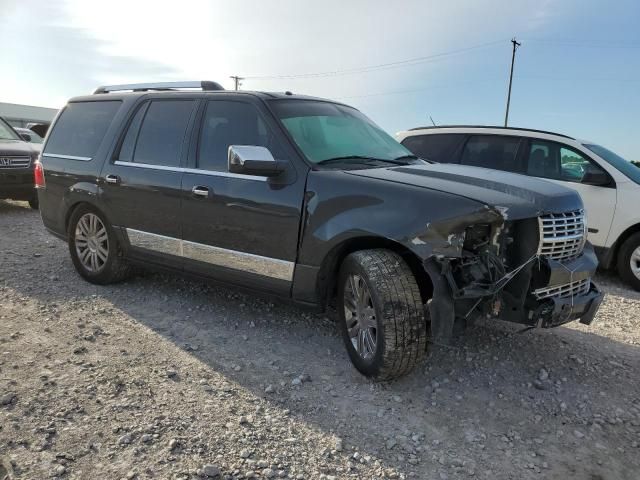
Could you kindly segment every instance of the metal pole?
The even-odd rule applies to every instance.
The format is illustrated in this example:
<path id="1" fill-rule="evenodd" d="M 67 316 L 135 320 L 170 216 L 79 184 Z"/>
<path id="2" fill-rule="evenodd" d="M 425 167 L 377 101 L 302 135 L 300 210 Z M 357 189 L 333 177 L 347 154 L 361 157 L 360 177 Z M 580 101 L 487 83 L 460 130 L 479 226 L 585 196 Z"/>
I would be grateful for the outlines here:
<path id="1" fill-rule="evenodd" d="M 238 76 L 230 76 L 230 78 L 234 80 L 234 89 L 237 91 L 242 84 L 241 81 L 245 78 Z"/>
<path id="2" fill-rule="evenodd" d="M 517 42 L 514 37 L 511 41 L 513 45 L 511 65 L 508 91 L 508 95 L 506 109 L 504 126 L 506 127 L 508 126 L 508 122 L 510 103 L 512 86 L 513 74 L 515 58 L 516 49 L 522 44 Z"/>

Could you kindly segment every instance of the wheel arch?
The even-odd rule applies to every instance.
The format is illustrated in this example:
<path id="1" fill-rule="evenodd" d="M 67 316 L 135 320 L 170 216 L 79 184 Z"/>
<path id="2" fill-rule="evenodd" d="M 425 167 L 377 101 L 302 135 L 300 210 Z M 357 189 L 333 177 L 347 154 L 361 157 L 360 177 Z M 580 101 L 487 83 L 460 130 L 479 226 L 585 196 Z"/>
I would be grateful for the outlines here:
<path id="1" fill-rule="evenodd" d="M 97 205 L 97 201 L 101 192 L 100 188 L 97 184 L 89 182 L 80 182 L 72 185 L 67 188 L 61 200 L 64 207 L 59 218 L 58 222 L 62 221 L 62 225 L 66 236 L 69 226 L 69 222 L 74 211 L 80 206 L 85 204 L 97 210 L 106 218 L 107 217 L 105 211 Z"/>
<path id="2" fill-rule="evenodd" d="M 616 266 L 618 259 L 618 255 L 621 247 L 626 241 L 630 237 L 634 234 L 640 232 L 640 223 L 637 223 L 630 226 L 620 234 L 613 244 L 610 248 L 609 253 L 602 259 L 603 267 L 607 269 L 611 268 Z"/>
<path id="3" fill-rule="evenodd" d="M 423 267 L 422 262 L 416 254 L 400 243 L 383 237 L 367 235 L 349 238 L 334 246 L 324 257 L 318 272 L 318 279 L 316 285 L 316 293 L 319 304 L 323 309 L 332 304 L 336 294 L 338 274 L 340 267 L 347 256 L 353 252 L 372 249 L 387 249 L 399 254 L 407 263 L 415 277 L 424 303 L 433 295 L 433 284 L 429 276 Z"/>

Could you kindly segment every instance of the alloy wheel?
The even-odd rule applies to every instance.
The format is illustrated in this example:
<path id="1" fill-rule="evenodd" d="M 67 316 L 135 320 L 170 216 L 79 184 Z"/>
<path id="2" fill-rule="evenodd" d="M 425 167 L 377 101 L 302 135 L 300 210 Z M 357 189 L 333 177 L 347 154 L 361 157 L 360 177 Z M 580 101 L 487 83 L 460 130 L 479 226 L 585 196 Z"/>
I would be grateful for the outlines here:
<path id="1" fill-rule="evenodd" d="M 631 254 L 629 262 L 630 262 L 630 267 L 632 272 L 635 276 L 636 278 L 640 279 L 640 247 L 637 247 Z"/>
<path id="2" fill-rule="evenodd" d="M 85 213 L 77 222 L 74 241 L 78 258 L 86 270 L 93 273 L 99 272 L 104 266 L 108 258 L 109 250 L 108 234 L 105 225 L 97 215 L 93 213 Z"/>
<path id="3" fill-rule="evenodd" d="M 348 333 L 354 348 L 359 355 L 366 360 L 371 358 L 375 355 L 377 344 L 377 327 L 376 316 L 370 291 L 363 277 L 357 274 L 350 274 L 347 279 L 344 289 L 344 307 L 346 324 Z"/>

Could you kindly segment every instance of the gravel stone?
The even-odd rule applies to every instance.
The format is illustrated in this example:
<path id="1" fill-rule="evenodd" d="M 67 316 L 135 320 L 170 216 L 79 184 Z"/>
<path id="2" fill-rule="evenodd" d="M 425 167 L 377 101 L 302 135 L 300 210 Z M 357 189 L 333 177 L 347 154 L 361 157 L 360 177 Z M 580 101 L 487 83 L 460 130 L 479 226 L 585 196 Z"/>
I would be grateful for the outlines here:
<path id="1" fill-rule="evenodd" d="M 169 275 L 142 271 L 121 284 L 96 286 L 78 277 L 68 256 L 68 245 L 45 232 L 40 215 L 22 202 L 0 201 L 0 477 L 31 478 L 169 479 L 173 480 L 262 478 L 323 479 L 522 478 L 636 478 L 640 467 L 640 382 L 640 293 L 627 288 L 613 274 L 598 272 L 594 282 L 607 294 L 592 326 L 572 322 L 556 329 L 534 329 L 523 333 L 518 325 L 479 319 L 448 345 L 429 344 L 427 361 L 418 370 L 396 382 L 374 383 L 358 374 L 349 363 L 333 318 L 238 291 Z"/>
<path id="2" fill-rule="evenodd" d="M 221 471 L 219 467 L 215 465 L 211 464 L 207 464 L 202 468 L 202 472 L 206 477 L 213 478 L 217 477 L 221 475 Z"/>

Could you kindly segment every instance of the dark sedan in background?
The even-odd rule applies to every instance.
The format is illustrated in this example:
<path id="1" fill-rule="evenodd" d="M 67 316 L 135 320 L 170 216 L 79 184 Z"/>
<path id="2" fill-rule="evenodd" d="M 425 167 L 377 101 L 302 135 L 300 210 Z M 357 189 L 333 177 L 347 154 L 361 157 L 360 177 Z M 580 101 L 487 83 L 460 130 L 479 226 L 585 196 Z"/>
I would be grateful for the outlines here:
<path id="1" fill-rule="evenodd" d="M 38 209 L 38 200 L 34 184 L 34 175 L 33 170 L 35 161 L 39 154 L 39 147 L 25 141 L 4 119 L 0 118 L 0 199 L 11 199 L 28 201 L 30 206 L 34 209 Z"/>

